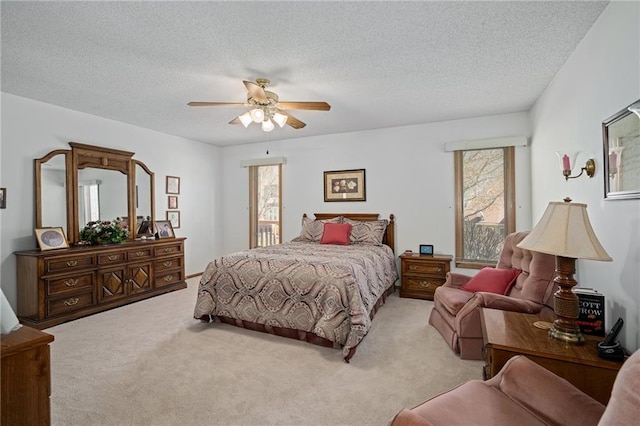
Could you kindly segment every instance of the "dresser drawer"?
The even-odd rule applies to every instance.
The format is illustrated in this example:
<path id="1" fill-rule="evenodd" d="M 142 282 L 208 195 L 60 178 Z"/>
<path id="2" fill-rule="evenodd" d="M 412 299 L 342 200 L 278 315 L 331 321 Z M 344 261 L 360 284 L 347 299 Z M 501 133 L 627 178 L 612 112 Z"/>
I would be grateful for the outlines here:
<path id="1" fill-rule="evenodd" d="M 72 256 L 68 257 L 45 258 L 44 260 L 46 273 L 63 272 L 72 271 L 88 267 L 92 267 L 95 266 L 95 261 L 93 256 Z"/>
<path id="2" fill-rule="evenodd" d="M 447 270 L 448 265 L 443 262 L 425 262 L 406 260 L 403 264 L 403 273 L 408 274 L 425 274 L 440 275 L 444 275 Z"/>
<path id="3" fill-rule="evenodd" d="M 153 251 L 152 247 L 147 247 L 143 248 L 139 248 L 135 250 L 130 251 L 127 253 L 128 259 L 129 261 L 140 260 L 145 259 L 153 257 Z"/>
<path id="4" fill-rule="evenodd" d="M 65 278 L 49 279 L 45 280 L 45 283 L 47 295 L 57 295 L 69 292 L 76 292 L 82 289 L 93 289 L 93 273 L 90 272 L 85 274 L 66 277 Z"/>
<path id="5" fill-rule="evenodd" d="M 182 265 L 183 257 L 178 257 L 174 258 L 171 258 L 158 261 L 155 262 L 155 270 L 157 274 L 163 273 L 163 272 L 179 268 L 181 269 Z"/>
<path id="6" fill-rule="evenodd" d="M 102 266 L 107 265 L 120 263 L 126 261 L 126 256 L 125 252 L 114 252 L 108 253 L 98 255 L 98 264 Z"/>
<path id="7" fill-rule="evenodd" d="M 174 244 L 158 247 L 155 248 L 155 256 L 163 256 L 177 254 L 182 253 L 183 249 L 182 247 L 183 247 L 181 243 L 178 243 Z"/>
<path id="8" fill-rule="evenodd" d="M 173 271 L 161 273 L 156 274 L 155 285 L 156 287 L 160 287 L 172 284 L 183 280 L 183 276 L 182 271 L 178 270 L 179 271 Z"/>
<path id="9" fill-rule="evenodd" d="M 94 305 L 94 293 L 92 292 L 87 292 L 71 295 L 67 297 L 58 299 L 47 299 L 47 315 L 52 316 L 64 314 Z"/>

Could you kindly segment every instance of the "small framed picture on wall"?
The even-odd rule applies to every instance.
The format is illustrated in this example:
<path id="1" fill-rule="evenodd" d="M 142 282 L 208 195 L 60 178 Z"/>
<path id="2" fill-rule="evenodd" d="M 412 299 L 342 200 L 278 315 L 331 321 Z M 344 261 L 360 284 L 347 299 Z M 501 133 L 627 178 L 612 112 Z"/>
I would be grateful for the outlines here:
<path id="1" fill-rule="evenodd" d="M 175 176 L 167 176 L 166 179 L 166 193 L 169 194 L 180 194 L 180 178 Z"/>
<path id="2" fill-rule="evenodd" d="M 168 195 L 168 208 L 171 209 L 178 209 L 178 198 L 179 197 L 170 195 L 169 197 Z"/>

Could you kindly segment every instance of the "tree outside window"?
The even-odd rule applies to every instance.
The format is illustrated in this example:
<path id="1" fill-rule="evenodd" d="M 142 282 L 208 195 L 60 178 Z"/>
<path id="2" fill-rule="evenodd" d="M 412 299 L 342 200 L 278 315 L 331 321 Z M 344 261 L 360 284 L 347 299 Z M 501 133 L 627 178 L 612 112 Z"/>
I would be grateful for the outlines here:
<path id="1" fill-rule="evenodd" d="M 460 267 L 477 268 L 497 263 L 506 234 L 515 231 L 514 192 L 514 147 L 490 149 L 455 151 L 456 195 L 456 266 Z"/>

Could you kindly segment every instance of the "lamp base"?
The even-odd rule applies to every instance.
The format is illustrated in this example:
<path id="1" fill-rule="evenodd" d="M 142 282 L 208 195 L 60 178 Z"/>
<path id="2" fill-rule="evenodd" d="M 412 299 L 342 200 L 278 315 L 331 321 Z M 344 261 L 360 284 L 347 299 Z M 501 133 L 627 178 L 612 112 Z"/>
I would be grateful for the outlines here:
<path id="1" fill-rule="evenodd" d="M 549 336 L 554 339 L 570 344 L 577 345 L 581 345 L 585 343 L 585 340 L 579 329 L 569 329 L 558 326 L 554 323 L 549 332 Z"/>

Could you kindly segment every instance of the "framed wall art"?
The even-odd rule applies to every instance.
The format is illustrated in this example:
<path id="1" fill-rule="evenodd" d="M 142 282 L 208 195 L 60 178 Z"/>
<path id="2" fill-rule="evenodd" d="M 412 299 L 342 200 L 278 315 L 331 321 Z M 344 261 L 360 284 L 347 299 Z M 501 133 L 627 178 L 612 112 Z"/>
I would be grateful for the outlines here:
<path id="1" fill-rule="evenodd" d="M 171 209 L 177 209 L 178 207 L 178 198 L 179 197 L 170 195 L 169 197 L 168 195 L 168 208 Z"/>
<path id="2" fill-rule="evenodd" d="M 176 228 L 180 228 L 180 211 L 167 211 L 166 213 L 166 217 L 167 219 L 171 224 L 174 229 Z"/>
<path id="3" fill-rule="evenodd" d="M 640 198 L 640 99 L 633 104 L 623 109 L 607 119 L 602 124 L 603 139 L 605 199 L 623 199 Z"/>
<path id="4" fill-rule="evenodd" d="M 180 194 L 180 179 L 179 177 L 171 176 L 167 176 L 166 179 L 166 193 L 169 194 Z"/>
<path id="5" fill-rule="evenodd" d="M 63 230 L 62 227 L 53 227 L 49 228 L 36 228 L 35 231 L 37 241 L 41 250 L 46 250 L 64 248 L 70 247 L 69 246 Z"/>
<path id="6" fill-rule="evenodd" d="M 324 171 L 324 202 L 339 201 L 366 201 L 366 192 L 365 169 L 355 169 L 357 170 Z"/>
<path id="7" fill-rule="evenodd" d="M 155 222 L 155 229 L 157 230 L 158 238 L 162 239 L 165 238 L 171 238 L 175 237 L 174 231 L 170 221 L 168 220 L 159 220 Z"/>

